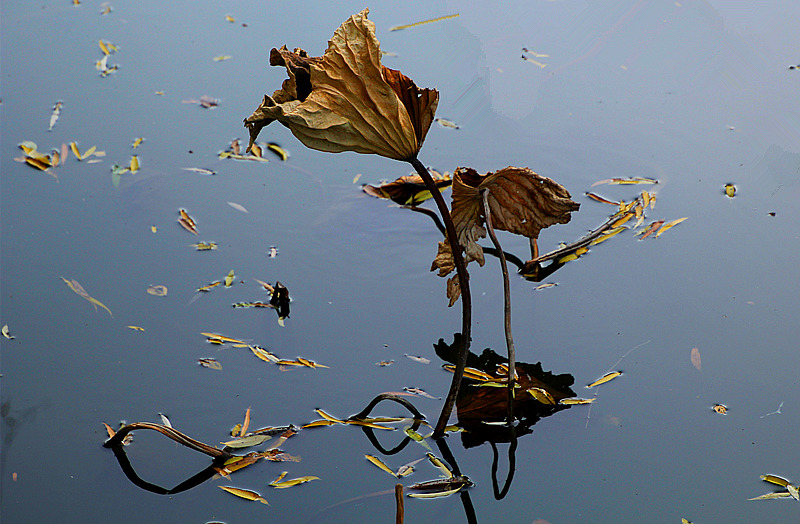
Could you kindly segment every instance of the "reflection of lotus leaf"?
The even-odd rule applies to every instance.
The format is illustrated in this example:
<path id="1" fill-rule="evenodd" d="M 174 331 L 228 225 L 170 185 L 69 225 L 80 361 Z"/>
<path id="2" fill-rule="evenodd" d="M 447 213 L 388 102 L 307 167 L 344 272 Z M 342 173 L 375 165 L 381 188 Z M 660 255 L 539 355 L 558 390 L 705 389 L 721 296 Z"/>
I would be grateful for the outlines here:
<path id="1" fill-rule="evenodd" d="M 532 364 L 519 362 L 516 365 L 518 386 L 514 406 L 515 416 L 520 422 L 516 432 L 517 437 L 532 432 L 531 427 L 542 418 L 549 416 L 571 406 L 558 404 L 561 399 L 574 397 L 575 393 L 570 387 L 574 382 L 574 377 L 570 374 L 555 375 L 542 369 L 541 363 Z M 465 376 L 465 381 L 459 393 L 456 403 L 459 425 L 468 431 L 460 433 L 465 447 L 473 447 L 486 441 L 505 442 L 509 439 L 507 428 L 503 426 L 488 425 L 485 423 L 504 422 L 507 416 L 507 389 L 503 387 L 480 387 L 480 381 L 472 380 Z M 488 348 L 479 356 L 470 352 L 467 362 L 468 367 L 475 368 L 500 378 L 505 378 L 497 374 L 498 365 L 506 364 L 507 360 Z M 446 361 L 452 361 L 456 357 L 460 335 L 456 334 L 452 345 L 448 345 L 441 339 L 434 347 L 438 356 Z M 536 399 L 525 390 L 535 387 L 545 391 L 555 400 L 556 405 L 546 405 Z"/>

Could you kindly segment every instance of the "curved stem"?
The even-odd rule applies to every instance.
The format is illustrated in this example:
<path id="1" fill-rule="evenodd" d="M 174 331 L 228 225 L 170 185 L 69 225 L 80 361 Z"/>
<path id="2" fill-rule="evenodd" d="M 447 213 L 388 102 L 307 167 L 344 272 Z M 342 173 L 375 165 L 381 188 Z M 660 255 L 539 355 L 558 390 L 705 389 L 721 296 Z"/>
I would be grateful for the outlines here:
<path id="1" fill-rule="evenodd" d="M 434 439 L 444 436 L 444 430 L 451 415 L 460 386 L 466 364 L 471 338 L 471 297 L 469 285 L 469 276 L 464 261 L 453 221 L 446 203 L 430 174 L 426 168 L 415 156 L 409 161 L 423 180 L 432 195 L 444 222 L 448 240 L 450 244 L 461 290 L 462 314 L 462 330 L 461 345 L 452 382 L 444 405 L 433 434 Z"/>
<path id="2" fill-rule="evenodd" d="M 508 421 L 509 425 L 513 425 L 514 421 L 513 406 L 514 401 L 516 368 L 515 361 L 515 351 L 511 327 L 511 311 L 510 288 L 507 265 L 505 257 L 494 230 L 492 222 L 490 207 L 488 201 L 489 189 L 483 189 L 482 194 L 484 215 L 487 227 L 488 233 L 495 247 L 498 251 L 503 277 L 504 303 L 504 324 L 505 334 L 508 356 Z"/>

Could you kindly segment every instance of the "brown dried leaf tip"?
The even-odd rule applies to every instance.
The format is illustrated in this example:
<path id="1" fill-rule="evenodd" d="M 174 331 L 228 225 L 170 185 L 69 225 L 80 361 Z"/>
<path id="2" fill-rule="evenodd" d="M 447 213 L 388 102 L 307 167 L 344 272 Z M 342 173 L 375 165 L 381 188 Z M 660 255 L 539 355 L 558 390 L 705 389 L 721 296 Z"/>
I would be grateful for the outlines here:
<path id="1" fill-rule="evenodd" d="M 483 248 L 476 241 L 486 236 L 482 191 L 489 190 L 488 200 L 494 227 L 537 240 L 540 230 L 554 224 L 569 222 L 572 211 L 577 211 L 581 205 L 571 200 L 569 192 L 561 185 L 526 168 L 508 167 L 495 172 L 481 175 L 471 168 L 459 168 L 455 171 L 452 192 L 452 216 L 458 237 L 459 245 L 464 249 L 466 262 L 475 260 L 482 266 L 484 262 Z M 438 253 L 430 271 L 439 269 L 439 276 L 445 276 L 451 272 L 454 266 L 449 244 L 440 242 Z M 448 295 L 452 304 L 457 298 L 457 286 L 448 282 Z"/>
<path id="2" fill-rule="evenodd" d="M 286 67 L 288 77 L 272 96 L 265 96 L 263 102 L 244 122 L 250 133 L 250 148 L 263 127 L 277 120 L 290 129 L 295 136 L 309 148 L 327 152 L 350 151 L 375 154 L 399 160 L 408 160 L 417 156 L 433 119 L 438 102 L 438 90 L 418 88 L 412 80 L 401 73 L 381 65 L 381 54 L 373 23 L 367 19 L 368 8 L 344 22 L 335 32 L 324 55 L 320 57 L 309 57 L 303 49 L 288 50 L 286 46 L 270 51 L 270 65 Z"/>

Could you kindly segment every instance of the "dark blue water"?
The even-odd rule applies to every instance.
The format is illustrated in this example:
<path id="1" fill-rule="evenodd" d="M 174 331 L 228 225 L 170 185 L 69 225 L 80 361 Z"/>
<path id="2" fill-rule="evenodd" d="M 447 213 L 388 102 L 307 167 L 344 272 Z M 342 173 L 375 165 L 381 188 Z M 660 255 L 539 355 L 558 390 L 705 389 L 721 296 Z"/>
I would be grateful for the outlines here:
<path id="1" fill-rule="evenodd" d="M 114 2 L 106 16 L 99 2 L 4 2 L 2 17 L 1 321 L 16 338 L 2 341 L 2 515 L 5 522 L 137 522 L 392 521 L 394 512 L 393 478 L 366 462 L 364 454 L 380 455 L 357 427 L 333 427 L 302 431 L 281 446 L 301 463 L 263 463 L 176 495 L 158 496 L 129 483 L 105 441 L 104 423 L 158 421 L 165 412 L 177 429 L 214 446 L 252 408 L 253 427 L 307 423 L 319 407 L 342 418 L 358 411 L 379 393 L 415 386 L 444 398 L 450 380 L 432 346 L 460 329 L 460 307 L 446 308 L 445 281 L 428 272 L 440 236 L 428 218 L 365 196 L 358 186 L 407 175 L 411 166 L 373 156 L 311 152 L 276 124 L 262 131 L 262 140 L 278 142 L 292 154 L 287 162 L 256 163 L 217 159 L 233 138 L 247 138 L 240 122 L 284 79 L 285 71 L 267 66 L 267 51 L 284 43 L 320 55 L 335 27 L 365 6 L 355 3 L 196 3 Z M 511 278 L 516 359 L 574 377 L 577 396 L 592 396 L 584 387 L 613 367 L 625 374 L 602 388 L 593 407 L 575 406 L 542 419 L 517 443 L 514 480 L 502 501 L 493 496 L 491 445 L 465 448 L 458 435 L 446 439 L 460 470 L 476 483 L 468 494 L 478 522 L 680 522 L 797 522 L 797 501 L 746 501 L 773 489 L 758 476 L 770 472 L 798 482 L 798 298 L 800 163 L 800 75 L 799 8 L 780 1 L 733 9 L 722 2 L 538 2 L 506 5 L 456 2 L 379 3 L 369 7 L 389 66 L 442 93 L 437 115 L 460 124 L 458 131 L 433 125 L 419 159 L 443 172 L 467 165 L 482 172 L 523 165 L 560 182 L 583 206 L 570 223 L 541 232 L 542 250 L 575 240 L 605 220 L 612 209 L 583 197 L 593 182 L 606 178 L 640 176 L 660 179 L 652 220 L 690 217 L 657 239 L 640 241 L 626 231 L 545 279 L 559 285 L 534 292 L 536 283 Z M 137 432 L 127 454 L 141 478 L 171 488 L 210 464 L 208 459 L 154 433 Z M 473 351 L 490 347 L 503 354 L 502 284 L 497 260 L 489 257 L 485 268 L 471 267 L 474 306 Z M 22 140 L 33 140 L 44 153 L 71 141 L 106 152 L 98 164 L 68 160 L 54 178 L 16 161 Z M 216 332 L 260 345 L 284 358 L 303 356 L 331 367 L 282 371 L 240 348 L 210 346 L 200 332 Z M 406 501 L 406 522 L 466 522 L 461 498 Z M 293 300 L 290 319 L 280 328 L 274 310 L 232 309 L 231 303 L 268 299 L 254 279 L 286 284 Z M 102 57 L 98 38 L 116 43 L 118 71 L 102 79 L 93 65 Z M 267 487 L 285 469 L 291 477 L 314 474 L 322 479 L 283 491 Z M 398 454 L 381 458 L 395 469 L 428 451 L 413 441 Z M 261 492 L 270 507 L 224 494 L 217 485 L 232 485 Z M 72 292 L 59 277 L 74 279 L 113 312 L 113 318 Z M 240 283 L 195 298 L 195 289 L 223 277 L 233 268 Z M 607 198 L 631 200 L 638 186 L 593 187 Z M 142 168 L 113 182 L 110 166 L 127 163 L 135 152 Z M 434 422 L 442 401 L 414 397 L 414 404 Z M 438 471 L 423 461 L 404 484 L 436 478 Z M 525 257 L 526 240 L 500 234 L 504 249 Z M 198 237 L 176 224 L 180 207 L 197 219 Z M 387 28 L 455 13 L 460 17 L 394 32 Z M 183 102 L 205 95 L 221 100 L 214 110 Z M 200 357 L 215 357 L 223 366 L 221 373 L 198 367 Z M 543 55 L 544 68 L 520 58 L 522 47 Z M 498 477 L 506 478 L 508 444 L 500 443 Z M 191 243 L 216 240 L 218 251 L 196 252 Z M 51 107 L 62 99 L 61 117 L 48 133 Z M 153 283 L 168 286 L 166 298 L 146 294 Z M 387 447 L 403 440 L 399 431 L 379 436 Z M 700 372 L 689 361 L 693 346 L 703 355 Z M 215 176 L 198 175 L 185 167 L 213 168 Z M 402 408 L 380 405 L 376 412 L 394 416 Z M 737 197 L 724 197 L 724 184 L 737 184 Z M 411 362 L 404 353 L 430 358 L 428 365 Z M 730 408 L 725 417 L 710 410 L 718 402 Z"/>

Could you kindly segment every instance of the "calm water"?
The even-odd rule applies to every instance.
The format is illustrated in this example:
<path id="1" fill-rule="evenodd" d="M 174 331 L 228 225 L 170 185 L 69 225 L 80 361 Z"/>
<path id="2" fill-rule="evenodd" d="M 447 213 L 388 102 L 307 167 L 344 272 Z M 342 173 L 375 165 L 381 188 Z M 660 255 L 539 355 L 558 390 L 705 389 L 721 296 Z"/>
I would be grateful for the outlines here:
<path id="1" fill-rule="evenodd" d="M 176 428 L 213 446 L 252 408 L 253 427 L 309 422 L 317 407 L 343 417 L 358 411 L 380 392 L 419 386 L 435 397 L 445 396 L 450 380 L 432 346 L 460 329 L 460 309 L 447 309 L 443 281 L 428 271 L 440 236 L 427 218 L 363 195 L 358 186 L 408 174 L 410 167 L 380 157 L 308 151 L 284 129 L 273 125 L 261 134 L 290 151 L 289 162 L 252 163 L 217 159 L 233 138 L 247 136 L 240 122 L 284 79 L 284 71 L 266 66 L 268 49 L 285 43 L 321 55 L 332 32 L 360 3 L 197 2 L 186 4 L 112 1 L 110 15 L 97 0 L 74 7 L 66 1 L 2 3 L 2 309 L 0 319 L 17 338 L 2 341 L 2 514 L 4 522 L 114 522 L 394 521 L 393 478 L 364 461 L 364 454 L 378 455 L 393 468 L 424 456 L 426 449 L 412 442 L 396 455 L 382 456 L 356 427 L 334 427 L 303 431 L 281 446 L 301 463 L 263 463 L 173 496 L 155 495 L 131 484 L 108 449 L 102 422 L 158 421 L 165 412 Z M 792 501 L 746 501 L 772 489 L 758 477 L 769 472 L 800 482 L 798 433 L 798 225 L 800 216 L 800 69 L 799 5 L 773 1 L 735 10 L 723 2 L 578 2 L 538 1 L 498 8 L 484 2 L 389 2 L 370 5 L 387 65 L 442 93 L 438 116 L 459 123 L 461 130 L 433 126 L 419 158 L 444 172 L 466 164 L 484 173 L 510 165 L 529 167 L 562 183 L 583 206 L 570 223 L 542 232 L 542 250 L 576 239 L 605 220 L 610 208 L 583 197 L 594 181 L 617 176 L 658 177 L 658 202 L 648 219 L 690 218 L 656 240 L 638 241 L 627 231 L 547 278 L 558 286 L 534 292 L 535 283 L 511 278 L 517 359 L 575 379 L 575 393 L 613 367 L 625 375 L 602 388 L 593 407 L 574 406 L 543 419 L 517 441 L 514 480 L 502 501 L 493 496 L 491 444 L 465 448 L 457 435 L 446 440 L 459 468 L 477 484 L 468 493 L 478 522 L 681 522 L 797 522 L 799 505 Z M 168 488 L 209 465 L 208 459 L 153 433 L 139 432 L 126 452 L 140 477 Z M 495 258 L 471 269 L 474 300 L 474 351 L 503 348 L 501 279 Z M 69 142 L 106 151 L 99 164 L 68 160 L 55 179 L 15 160 L 21 140 L 35 141 L 43 152 Z M 264 346 L 285 359 L 303 355 L 331 368 L 281 371 L 241 349 L 208 346 L 200 332 L 217 332 Z M 462 499 L 406 500 L 407 522 L 467 522 Z M 271 310 L 233 309 L 231 303 L 267 299 L 254 279 L 286 284 L 293 299 L 291 316 L 282 329 Z M 285 491 L 266 486 L 284 470 L 323 479 Z M 93 65 L 102 57 L 99 38 L 120 47 L 108 60 L 120 70 L 102 79 Z M 218 484 L 258 490 L 271 504 L 249 503 L 220 491 Z M 224 277 L 232 268 L 242 283 L 195 298 L 194 289 Z M 141 170 L 112 181 L 111 165 L 128 163 L 138 136 Z M 72 292 L 59 277 L 74 279 L 113 312 L 113 318 Z M 632 199 L 638 187 L 603 185 L 593 189 L 610 199 Z M 460 17 L 392 33 L 390 27 L 455 13 Z M 197 238 L 175 224 L 181 207 L 197 219 Z M 423 461 L 404 484 L 436 478 L 438 472 Z M 434 421 L 441 401 L 414 397 L 413 403 Z M 183 102 L 205 95 L 221 100 L 214 110 Z M 525 256 L 525 242 L 501 235 L 505 249 Z M 499 443 L 500 484 L 508 469 L 508 444 Z M 213 356 L 224 366 L 221 372 L 200 368 L 195 362 Z M 197 252 L 190 246 L 201 239 L 219 243 L 215 252 Z M 548 56 L 535 59 L 546 67 L 519 58 L 523 47 Z M 48 133 L 51 107 L 62 99 L 61 117 Z M 169 287 L 166 298 L 145 293 L 153 283 Z M 689 362 L 693 346 L 701 351 L 702 371 Z M 379 437 L 387 448 L 401 441 L 397 432 Z M 214 169 L 215 177 L 184 170 L 185 166 Z M 729 181 L 739 188 L 733 200 L 722 193 Z M 430 358 L 428 366 L 404 358 L 404 353 Z M 710 410 L 717 402 L 730 407 L 725 417 Z M 399 408 L 379 406 L 379 414 L 400 414 Z"/>

